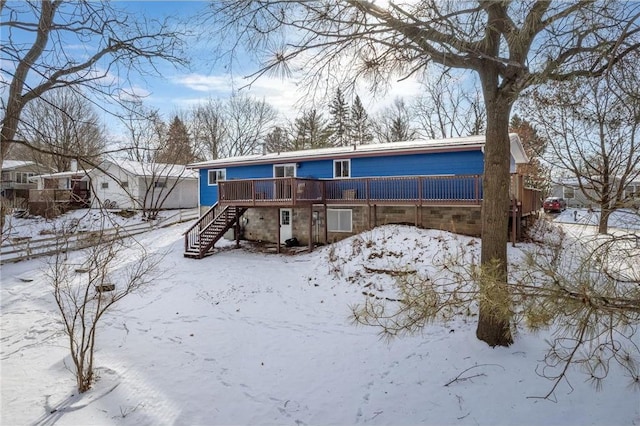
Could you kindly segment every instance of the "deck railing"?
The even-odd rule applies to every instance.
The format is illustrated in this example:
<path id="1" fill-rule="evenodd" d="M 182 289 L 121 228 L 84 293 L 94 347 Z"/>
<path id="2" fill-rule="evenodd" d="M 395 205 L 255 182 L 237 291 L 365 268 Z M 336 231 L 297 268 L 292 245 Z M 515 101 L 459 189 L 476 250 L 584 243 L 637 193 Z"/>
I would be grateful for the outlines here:
<path id="1" fill-rule="evenodd" d="M 401 177 L 358 178 L 322 180 L 303 178 L 282 178 L 237 180 L 223 181 L 219 183 L 219 201 L 223 204 L 231 204 L 239 206 L 298 205 L 319 203 L 334 204 L 411 204 L 419 205 L 452 204 L 466 205 L 482 203 L 482 177 L 478 175 L 465 175 L 463 176 L 423 176 Z"/>

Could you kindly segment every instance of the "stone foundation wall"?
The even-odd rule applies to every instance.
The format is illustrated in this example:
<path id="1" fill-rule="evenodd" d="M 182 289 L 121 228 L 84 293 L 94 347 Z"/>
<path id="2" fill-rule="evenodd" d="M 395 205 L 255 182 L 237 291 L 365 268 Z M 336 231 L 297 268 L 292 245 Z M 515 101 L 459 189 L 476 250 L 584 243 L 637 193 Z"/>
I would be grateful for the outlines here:
<path id="1" fill-rule="evenodd" d="M 416 208 L 415 206 L 379 206 L 375 208 L 367 206 L 337 206 L 330 209 L 352 209 L 352 232 L 327 232 L 327 242 L 334 242 L 362 232 L 376 226 L 388 224 L 400 224 L 417 225 L 422 228 L 443 230 L 471 236 L 481 236 L 481 206 L 437 206 Z M 279 224 L 279 208 L 250 208 L 243 216 L 246 222 L 244 236 L 247 240 L 276 242 L 277 237 L 277 228 Z M 312 213 L 308 207 L 292 209 L 292 229 L 293 237 L 297 238 L 301 245 L 309 244 L 309 215 L 312 214 L 311 238 L 314 243 L 324 243 L 324 209 L 319 206 L 315 206 Z"/>

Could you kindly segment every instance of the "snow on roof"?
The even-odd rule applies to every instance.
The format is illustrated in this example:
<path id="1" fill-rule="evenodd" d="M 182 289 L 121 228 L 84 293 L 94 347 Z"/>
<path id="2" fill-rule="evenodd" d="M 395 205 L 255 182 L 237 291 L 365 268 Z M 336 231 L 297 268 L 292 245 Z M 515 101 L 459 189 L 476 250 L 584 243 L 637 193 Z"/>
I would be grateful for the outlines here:
<path id="1" fill-rule="evenodd" d="M 118 166 L 126 172 L 132 175 L 141 177 L 146 176 L 167 177 L 171 177 L 187 179 L 197 179 L 198 177 L 197 173 L 192 170 L 188 169 L 183 165 L 160 163 L 145 163 L 127 160 L 106 160 L 105 163 L 110 163 Z"/>
<path id="2" fill-rule="evenodd" d="M 59 172 L 55 173 L 43 174 L 35 176 L 32 179 L 40 178 L 45 179 L 50 179 L 70 177 L 78 175 L 85 175 L 91 172 L 92 169 L 86 169 L 88 170 L 69 171 Z"/>
<path id="3" fill-rule="evenodd" d="M 4 160 L 2 163 L 2 170 L 9 170 L 14 169 L 25 166 L 34 165 L 36 164 L 32 161 L 12 160 Z"/>
<path id="4" fill-rule="evenodd" d="M 378 154 L 407 153 L 416 153 L 434 151 L 456 150 L 472 148 L 483 148 L 486 140 L 484 135 L 434 140 L 423 139 L 398 142 L 325 148 L 243 156 L 234 157 L 212 160 L 190 164 L 186 167 L 195 169 L 206 168 L 213 166 L 257 164 L 276 162 L 331 158 L 346 156 L 352 157 L 365 156 L 372 156 Z M 512 155 L 517 163 L 525 163 L 529 161 L 525 153 L 520 140 L 517 134 L 510 134 L 511 150 Z"/>

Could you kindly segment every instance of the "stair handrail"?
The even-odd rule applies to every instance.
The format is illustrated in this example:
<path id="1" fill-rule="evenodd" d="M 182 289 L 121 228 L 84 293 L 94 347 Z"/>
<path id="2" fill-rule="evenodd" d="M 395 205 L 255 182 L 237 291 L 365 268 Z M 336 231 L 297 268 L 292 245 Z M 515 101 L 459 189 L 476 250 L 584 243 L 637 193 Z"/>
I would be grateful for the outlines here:
<path id="1" fill-rule="evenodd" d="M 201 216 L 200 217 L 192 226 L 185 231 L 182 235 L 186 235 L 187 234 L 200 224 L 200 223 L 209 213 L 213 211 L 218 207 L 218 203 L 216 203 Z"/>
<path id="2" fill-rule="evenodd" d="M 224 214 L 228 214 L 229 210 L 233 207 L 231 206 L 224 206 L 220 212 L 216 214 L 210 222 L 199 231 L 199 235 L 200 235 L 206 231 L 212 226 L 213 226 L 218 219 L 219 218 Z M 224 222 L 228 222 L 228 218 Z M 235 207 L 234 209 L 234 216 L 235 214 Z"/>

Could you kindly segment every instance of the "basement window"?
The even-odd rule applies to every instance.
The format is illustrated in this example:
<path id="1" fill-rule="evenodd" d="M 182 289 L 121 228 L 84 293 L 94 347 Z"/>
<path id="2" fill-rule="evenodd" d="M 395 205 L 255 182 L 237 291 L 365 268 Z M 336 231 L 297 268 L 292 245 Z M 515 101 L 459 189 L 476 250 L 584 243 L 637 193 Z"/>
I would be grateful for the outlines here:
<path id="1" fill-rule="evenodd" d="M 109 183 L 107 182 L 102 182 L 101 185 L 101 189 L 108 189 L 109 187 Z"/>
<path id="2" fill-rule="evenodd" d="M 352 232 L 352 210 L 348 209 L 327 209 L 327 230 L 330 232 Z"/>

